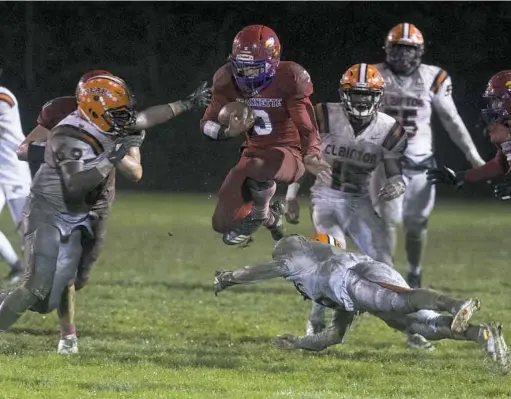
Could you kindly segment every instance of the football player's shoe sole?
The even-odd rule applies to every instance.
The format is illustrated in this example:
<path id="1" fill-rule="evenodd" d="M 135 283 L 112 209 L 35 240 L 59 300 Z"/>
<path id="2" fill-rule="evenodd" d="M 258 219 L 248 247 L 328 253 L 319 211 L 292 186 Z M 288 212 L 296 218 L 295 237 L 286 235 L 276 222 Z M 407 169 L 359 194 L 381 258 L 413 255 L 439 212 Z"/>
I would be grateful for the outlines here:
<path id="1" fill-rule="evenodd" d="M 462 333 L 468 328 L 469 322 L 473 314 L 480 309 L 480 300 L 476 298 L 472 298 L 464 303 L 462 306 L 453 317 L 453 320 L 451 326 L 451 330 L 458 333 Z"/>

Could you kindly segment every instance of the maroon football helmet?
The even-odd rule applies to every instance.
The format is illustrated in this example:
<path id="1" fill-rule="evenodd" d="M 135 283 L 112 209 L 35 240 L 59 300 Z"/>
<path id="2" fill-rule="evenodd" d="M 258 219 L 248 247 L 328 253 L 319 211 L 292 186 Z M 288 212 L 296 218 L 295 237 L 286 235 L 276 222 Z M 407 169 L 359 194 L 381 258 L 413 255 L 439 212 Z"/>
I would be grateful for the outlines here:
<path id="1" fill-rule="evenodd" d="M 483 119 L 488 125 L 492 123 L 503 123 L 509 120 L 511 115 L 511 70 L 503 70 L 491 77 L 483 96 L 487 103 L 487 107 L 481 110 L 481 112 Z"/>
<path id="2" fill-rule="evenodd" d="M 246 94 L 252 95 L 258 93 L 270 84 L 275 75 L 277 67 L 280 61 L 281 51 L 280 42 L 275 32 L 269 27 L 262 25 L 252 25 L 244 28 L 237 34 L 234 40 L 230 57 L 230 61 L 233 68 L 233 75 L 236 81 L 237 86 Z"/>

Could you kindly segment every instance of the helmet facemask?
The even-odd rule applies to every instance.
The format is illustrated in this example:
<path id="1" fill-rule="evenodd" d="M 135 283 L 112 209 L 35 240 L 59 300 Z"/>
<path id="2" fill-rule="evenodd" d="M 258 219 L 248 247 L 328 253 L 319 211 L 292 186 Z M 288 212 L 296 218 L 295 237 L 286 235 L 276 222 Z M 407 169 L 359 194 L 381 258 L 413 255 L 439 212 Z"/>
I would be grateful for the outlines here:
<path id="1" fill-rule="evenodd" d="M 386 59 L 387 64 L 391 67 L 392 71 L 397 74 L 407 76 L 413 73 L 420 65 L 423 52 L 423 46 L 410 45 L 395 43 L 390 43 L 385 48 L 387 56 Z"/>
<path id="2" fill-rule="evenodd" d="M 276 65 L 269 60 L 260 60 L 246 59 L 248 58 L 252 58 L 252 56 L 245 56 L 242 54 L 236 57 L 232 56 L 229 58 L 233 68 L 233 76 L 234 76 L 238 87 L 243 91 L 249 94 L 258 93 L 271 83 L 275 75 Z"/>
<path id="3" fill-rule="evenodd" d="M 121 107 L 121 108 L 106 110 L 104 114 L 104 118 L 111 127 L 113 132 L 120 136 L 125 135 L 131 132 L 136 122 L 136 114 L 134 110 L 126 107 Z"/>
<path id="4" fill-rule="evenodd" d="M 486 103 L 486 107 L 481 110 L 481 117 L 484 124 L 487 127 L 494 123 L 508 124 L 510 116 L 508 109 L 511 109 L 511 93 L 505 93 L 500 96 L 494 95 L 484 95 L 483 98 Z"/>
<path id="5" fill-rule="evenodd" d="M 341 102 L 343 105 L 350 118 L 359 124 L 364 125 L 370 122 L 373 116 L 378 111 L 381 101 L 381 97 L 384 91 L 367 89 L 344 89 L 340 89 Z"/>

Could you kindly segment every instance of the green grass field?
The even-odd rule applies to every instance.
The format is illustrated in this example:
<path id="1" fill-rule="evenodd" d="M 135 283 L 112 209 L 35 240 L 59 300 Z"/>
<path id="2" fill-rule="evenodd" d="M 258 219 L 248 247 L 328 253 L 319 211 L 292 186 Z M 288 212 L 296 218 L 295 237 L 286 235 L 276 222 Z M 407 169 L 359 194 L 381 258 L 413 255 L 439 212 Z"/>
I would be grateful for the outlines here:
<path id="1" fill-rule="evenodd" d="M 305 302 L 291 284 L 282 280 L 231 289 L 215 297 L 212 291 L 212 277 L 215 270 L 237 267 L 269 257 L 273 243 L 267 231 L 261 230 L 250 247 L 242 249 L 225 246 L 209 224 L 216 199 L 202 196 L 120 194 L 112 215 L 107 246 L 89 284 L 77 297 L 77 321 L 80 355 L 64 357 L 56 353 L 59 336 L 56 314 L 42 315 L 28 313 L 7 333 L 0 335 L 0 398 L 54 399 L 63 398 L 352 398 L 511 398 L 511 376 L 498 376 L 485 360 L 485 355 L 475 344 L 465 342 L 439 341 L 434 352 L 420 353 L 406 349 L 405 337 L 371 316 L 364 316 L 351 332 L 345 344 L 318 354 L 279 351 L 272 346 L 272 338 L 281 333 L 302 334 L 310 302 Z M 424 285 L 462 297 L 477 296 L 482 300 L 482 308 L 473 321 L 496 320 L 511 328 L 511 280 L 510 249 L 511 203 L 465 201 L 439 203 L 430 222 L 430 241 L 424 265 Z M 289 232 L 309 234 L 311 229 L 304 201 L 302 224 L 288 227 Z M 11 230 L 12 223 L 4 211 L 1 225 L 4 231 Z M 406 271 L 401 250 L 396 268 Z M 507 340 L 511 343 L 511 330 L 507 330 Z"/>

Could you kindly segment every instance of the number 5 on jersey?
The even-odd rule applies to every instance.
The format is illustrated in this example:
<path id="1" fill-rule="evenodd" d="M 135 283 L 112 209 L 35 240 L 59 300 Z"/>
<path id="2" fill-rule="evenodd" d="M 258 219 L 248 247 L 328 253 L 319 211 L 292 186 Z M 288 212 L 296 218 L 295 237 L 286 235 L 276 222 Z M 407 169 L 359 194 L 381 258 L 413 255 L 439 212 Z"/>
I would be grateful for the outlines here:
<path id="1" fill-rule="evenodd" d="M 387 107 L 384 111 L 387 115 L 394 117 L 397 121 L 401 123 L 407 134 L 408 138 L 415 136 L 417 132 L 418 128 L 416 123 L 417 111 L 416 109 L 403 109 Z"/>
<path id="2" fill-rule="evenodd" d="M 256 117 L 254 126 L 253 128 L 256 135 L 261 136 L 268 135 L 272 133 L 272 127 L 269 115 L 265 110 L 254 109 L 254 113 Z"/>

